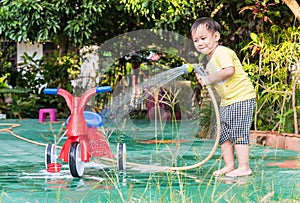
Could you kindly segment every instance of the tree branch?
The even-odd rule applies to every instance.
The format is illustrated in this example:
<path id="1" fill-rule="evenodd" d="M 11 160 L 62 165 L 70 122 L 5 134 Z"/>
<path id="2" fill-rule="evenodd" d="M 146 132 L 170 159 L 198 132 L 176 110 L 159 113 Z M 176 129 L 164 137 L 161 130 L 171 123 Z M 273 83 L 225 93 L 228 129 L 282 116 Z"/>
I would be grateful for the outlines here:
<path id="1" fill-rule="evenodd" d="M 292 11 L 296 18 L 300 21 L 300 9 L 299 5 L 296 0 L 283 0 L 283 1 Z"/>

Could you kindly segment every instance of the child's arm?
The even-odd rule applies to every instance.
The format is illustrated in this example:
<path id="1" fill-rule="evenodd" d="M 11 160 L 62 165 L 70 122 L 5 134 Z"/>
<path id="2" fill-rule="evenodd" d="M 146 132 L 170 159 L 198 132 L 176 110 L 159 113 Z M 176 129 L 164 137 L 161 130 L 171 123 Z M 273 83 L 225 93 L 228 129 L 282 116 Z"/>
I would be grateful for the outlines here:
<path id="1" fill-rule="evenodd" d="M 197 74 L 196 75 L 198 82 L 203 86 L 210 85 L 214 83 L 224 81 L 230 77 L 235 73 L 235 68 L 232 66 L 224 68 L 223 68 L 215 74 L 213 75 L 201 76 Z"/>

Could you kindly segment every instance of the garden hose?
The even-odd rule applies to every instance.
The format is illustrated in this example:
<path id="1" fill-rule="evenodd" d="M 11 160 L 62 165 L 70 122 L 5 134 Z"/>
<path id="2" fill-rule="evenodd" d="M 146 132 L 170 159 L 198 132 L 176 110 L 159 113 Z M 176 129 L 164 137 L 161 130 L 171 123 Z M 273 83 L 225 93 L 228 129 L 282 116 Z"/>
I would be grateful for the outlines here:
<path id="1" fill-rule="evenodd" d="M 40 146 L 46 146 L 47 144 L 42 143 L 38 142 L 28 139 L 16 134 L 13 132 L 13 128 L 22 126 L 19 124 L 4 123 L 0 123 L 0 126 L 11 126 L 8 128 L 0 129 L 0 132 L 6 132 L 10 133 L 10 134 L 18 139 Z"/>
<path id="2" fill-rule="evenodd" d="M 212 90 L 210 86 L 206 86 L 207 89 L 213 104 L 215 110 L 216 120 L 216 136 L 214 145 L 211 151 L 207 157 L 203 160 L 193 165 L 184 166 L 176 167 L 160 166 L 146 165 L 128 162 L 127 163 L 128 166 L 143 167 L 148 168 L 157 169 L 157 171 L 173 171 L 188 170 L 193 169 L 199 167 L 203 165 L 208 161 L 209 161 L 216 151 L 218 147 L 220 136 L 220 119 L 217 101 Z M 185 64 L 181 66 L 182 70 L 185 74 L 191 73 L 194 70 L 197 74 L 202 75 L 206 75 L 206 71 L 203 68 L 193 64 Z M 106 158 L 100 158 L 101 160 L 110 161 L 112 161 L 110 159 Z M 116 160 L 113 161 L 116 162 Z"/>

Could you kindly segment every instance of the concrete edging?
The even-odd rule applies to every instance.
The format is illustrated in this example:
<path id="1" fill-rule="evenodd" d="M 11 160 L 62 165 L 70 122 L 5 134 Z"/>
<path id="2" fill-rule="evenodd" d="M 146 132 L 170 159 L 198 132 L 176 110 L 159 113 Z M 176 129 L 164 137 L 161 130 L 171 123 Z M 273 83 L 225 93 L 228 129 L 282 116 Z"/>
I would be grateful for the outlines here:
<path id="1" fill-rule="evenodd" d="M 276 131 L 256 131 L 252 130 L 251 132 L 250 130 L 250 143 L 274 148 L 278 148 L 286 150 L 291 150 L 300 152 L 300 135 L 296 134 L 288 133 L 279 133 Z"/>

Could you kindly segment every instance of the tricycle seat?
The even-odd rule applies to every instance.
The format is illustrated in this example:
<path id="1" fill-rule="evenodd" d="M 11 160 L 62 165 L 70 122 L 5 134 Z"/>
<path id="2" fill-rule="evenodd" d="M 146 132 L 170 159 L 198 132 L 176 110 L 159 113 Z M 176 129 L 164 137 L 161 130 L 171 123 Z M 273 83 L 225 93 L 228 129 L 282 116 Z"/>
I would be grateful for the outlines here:
<path id="1" fill-rule="evenodd" d="M 84 118 L 88 127 L 101 127 L 103 124 L 103 120 L 100 114 L 90 111 L 84 111 Z M 66 122 L 66 125 L 68 125 L 68 122 L 70 118 L 70 116 L 69 116 Z"/>

